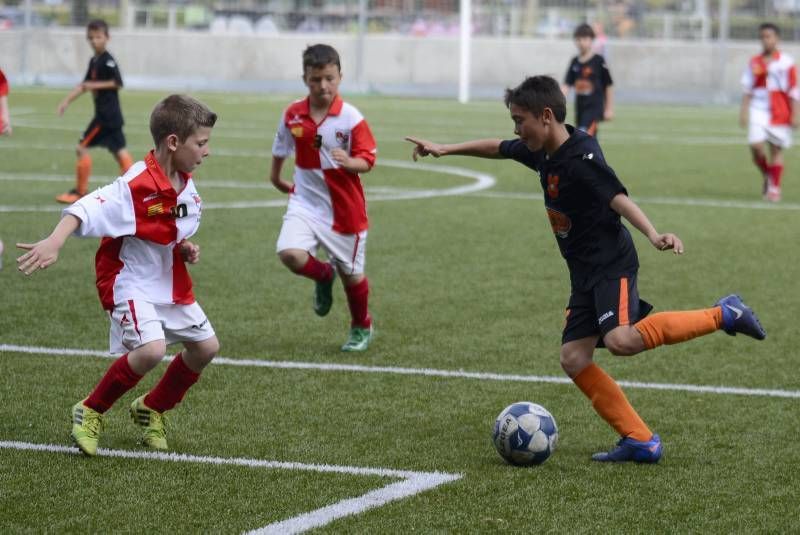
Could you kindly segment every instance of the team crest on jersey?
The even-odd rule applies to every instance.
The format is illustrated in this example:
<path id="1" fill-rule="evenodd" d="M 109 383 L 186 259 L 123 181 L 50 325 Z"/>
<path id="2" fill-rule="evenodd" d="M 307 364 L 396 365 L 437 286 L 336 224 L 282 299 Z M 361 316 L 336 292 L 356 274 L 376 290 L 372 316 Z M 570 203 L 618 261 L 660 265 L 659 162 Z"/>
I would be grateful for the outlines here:
<path id="1" fill-rule="evenodd" d="M 304 133 L 303 127 L 298 125 L 299 126 L 294 126 L 290 128 L 290 131 L 292 135 L 296 138 L 301 138 L 303 135 L 303 131 Z"/>
<path id="2" fill-rule="evenodd" d="M 554 209 L 547 207 L 547 212 L 550 223 L 554 233 L 558 237 L 563 239 L 568 237 L 571 227 L 571 219 L 566 215 Z"/>
<path id="3" fill-rule="evenodd" d="M 192 192 L 194 193 L 191 193 L 191 196 L 197 206 L 200 206 L 202 202 L 202 200 L 200 196 L 196 192 Z"/>
<path id="4" fill-rule="evenodd" d="M 162 214 L 165 212 L 163 205 L 161 202 L 154 204 L 147 207 L 147 216 L 151 217 Z"/>
<path id="5" fill-rule="evenodd" d="M 591 67 L 589 66 L 584 66 L 581 71 L 581 75 L 582 77 L 587 78 L 591 76 L 593 71 Z"/>
<path id="6" fill-rule="evenodd" d="M 559 195 L 559 180 L 560 180 L 558 175 L 548 175 L 547 180 L 547 192 L 548 196 L 552 199 L 557 199 Z"/>
<path id="7" fill-rule="evenodd" d="M 336 139 L 337 143 L 341 146 L 345 146 L 348 144 L 349 140 L 349 133 L 345 131 L 336 131 L 335 134 Z"/>

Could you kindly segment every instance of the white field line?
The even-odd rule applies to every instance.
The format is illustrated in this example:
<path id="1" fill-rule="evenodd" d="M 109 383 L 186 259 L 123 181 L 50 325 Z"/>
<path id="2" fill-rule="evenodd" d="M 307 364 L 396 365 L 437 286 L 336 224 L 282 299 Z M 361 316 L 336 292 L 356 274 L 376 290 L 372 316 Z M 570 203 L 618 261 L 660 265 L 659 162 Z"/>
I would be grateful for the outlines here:
<path id="1" fill-rule="evenodd" d="M 390 502 L 407 498 L 461 478 L 462 474 L 435 472 L 421 472 L 375 468 L 297 463 L 244 458 L 229 458 L 170 453 L 118 450 L 98 448 L 98 456 L 171 462 L 179 462 L 241 466 L 255 468 L 294 470 L 398 478 L 403 479 L 357 497 L 348 499 L 248 532 L 252 534 L 275 534 L 298 533 L 323 526 L 337 519 L 361 513 L 367 510 L 382 506 Z M 12 441 L 0 441 L 0 448 L 7 449 L 56 453 L 79 454 L 77 448 L 51 444 L 40 444 Z"/>
<path id="2" fill-rule="evenodd" d="M 548 376 L 505 374 L 486 372 L 472 372 L 461 370 L 451 370 L 386 366 L 370 366 L 349 364 L 290 361 L 279 361 L 256 359 L 240 359 L 217 357 L 211 363 L 218 365 L 281 369 L 295 369 L 333 372 L 370 373 L 467 379 L 486 381 L 564 384 L 573 384 L 570 378 L 559 376 Z M 619 385 L 629 388 L 686 392 L 722 395 L 734 395 L 800 399 L 800 390 L 792 390 L 752 388 L 723 386 L 644 382 L 618 380 Z M 106 351 L 85 349 L 57 348 L 0 344 L 0 353 L 21 353 L 37 355 L 44 355 L 117 358 Z M 164 357 L 168 362 L 172 357 Z"/>
<path id="3" fill-rule="evenodd" d="M 447 174 L 471 179 L 472 183 L 446 188 L 420 189 L 406 189 L 381 187 L 374 190 L 367 188 L 368 202 L 405 200 L 464 195 L 485 190 L 495 186 L 496 180 L 492 175 L 458 167 L 426 164 L 392 160 L 381 160 L 379 165 L 396 168 L 417 170 L 425 172 Z M 284 197 L 279 199 L 247 201 L 215 202 L 204 203 L 204 209 L 238 209 L 284 207 L 288 200 Z M 53 205 L 32 205 L 26 206 L 0 205 L 0 213 L 22 213 L 59 212 L 63 210 L 63 206 Z M 37 175 L 33 173 L 0 173 L 0 180 L 61 181 L 64 175 Z M 228 187 L 241 189 L 246 188 L 262 189 L 267 187 L 254 183 L 219 180 L 208 181 L 198 180 L 201 189 L 205 186 L 224 188 Z M 68 182 L 72 176 L 62 180 Z"/>

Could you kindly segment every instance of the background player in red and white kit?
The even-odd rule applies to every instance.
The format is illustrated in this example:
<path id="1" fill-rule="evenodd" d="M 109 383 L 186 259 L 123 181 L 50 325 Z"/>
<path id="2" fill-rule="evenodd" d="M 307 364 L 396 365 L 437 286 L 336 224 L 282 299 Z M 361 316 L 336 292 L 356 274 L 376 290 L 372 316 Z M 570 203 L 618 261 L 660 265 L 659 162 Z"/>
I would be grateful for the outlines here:
<path id="1" fill-rule="evenodd" d="M 0 135 L 11 135 L 12 131 L 10 120 L 10 116 L 7 97 L 9 92 L 9 86 L 6 78 L 2 70 L 0 68 Z"/>
<path id="2" fill-rule="evenodd" d="M 190 174 L 209 154 L 209 138 L 217 116 L 201 103 L 184 95 L 172 95 L 159 103 L 151 113 L 150 128 L 156 148 L 114 182 L 84 197 L 64 210 L 64 215 L 49 237 L 34 244 L 17 244 L 28 251 L 18 259 L 19 269 L 28 275 L 55 262 L 69 234 L 103 238 L 96 256 L 96 281 L 102 307 L 109 312 L 111 354 L 123 354 L 112 365 L 88 397 L 73 407 L 72 438 L 86 455 L 95 455 L 105 412 L 163 359 L 167 344 L 181 341 L 185 348 L 175 356 L 159 383 L 147 394 L 134 400 L 130 409 L 134 421 L 144 428 L 143 444 L 156 449 L 168 449 L 162 413 L 177 405 L 218 351 L 219 344 L 212 326 L 194 296 L 186 262 L 193 264 L 199 260 L 199 246 L 187 241 L 199 228 L 202 202 Z"/>
<path id="3" fill-rule="evenodd" d="M 280 259 L 292 272 L 315 280 L 314 311 L 320 316 L 325 316 L 331 308 L 333 283 L 337 270 L 342 279 L 352 318 L 348 340 L 342 347 L 342 351 L 365 351 L 372 338 L 372 321 L 368 311 L 368 281 L 365 275 L 365 250 L 368 224 L 365 199 L 359 175 L 371 170 L 375 162 L 377 150 L 375 140 L 365 119 L 355 107 L 343 101 L 337 90 L 341 81 L 340 59 L 336 49 L 324 44 L 309 46 L 303 53 L 303 79 L 309 91 L 308 96 L 289 105 L 281 118 L 272 148 L 273 157 L 270 178 L 277 189 L 289 194 L 289 203 L 276 247 Z M 281 178 L 281 171 L 284 161 L 294 150 L 295 167 L 292 185 Z M 326 250 L 331 263 L 321 262 L 314 256 L 319 246 Z"/>
<path id="4" fill-rule="evenodd" d="M 797 84 L 797 70 L 793 58 L 777 49 L 780 33 L 778 27 L 770 22 L 759 26 L 759 35 L 763 48 L 762 53 L 752 58 L 741 79 L 744 92 L 740 112 L 740 122 L 743 127 L 748 127 L 748 141 L 754 162 L 763 175 L 763 194 L 766 200 L 777 202 L 781 196 L 781 181 L 784 165 L 782 150 L 792 144 L 792 129 L 798 126 L 800 91 Z M 764 143 L 769 145 L 770 161 L 767 160 Z"/>
<path id="5" fill-rule="evenodd" d="M 94 116 L 77 147 L 76 182 L 75 188 L 57 196 L 56 201 L 64 203 L 73 203 L 88 192 L 88 184 L 92 166 L 92 161 L 88 149 L 95 146 L 105 146 L 112 154 L 120 167 L 120 173 L 125 173 L 132 163 L 132 159 L 126 148 L 126 140 L 122 130 L 123 120 L 118 95 L 118 91 L 123 85 L 118 63 L 105 48 L 109 39 L 108 25 L 104 20 L 91 20 L 87 26 L 87 39 L 94 52 L 94 56 L 90 60 L 84 80 L 73 89 L 58 106 L 58 116 L 63 115 L 70 103 L 87 91 L 92 91 L 95 110 Z"/>

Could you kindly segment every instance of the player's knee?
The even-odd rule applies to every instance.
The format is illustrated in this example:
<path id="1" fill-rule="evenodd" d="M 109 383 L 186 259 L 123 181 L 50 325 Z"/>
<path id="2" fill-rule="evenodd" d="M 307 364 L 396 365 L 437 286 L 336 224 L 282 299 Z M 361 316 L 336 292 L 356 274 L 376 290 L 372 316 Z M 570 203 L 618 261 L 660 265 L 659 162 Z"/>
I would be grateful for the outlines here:
<path id="1" fill-rule="evenodd" d="M 560 364 L 565 373 L 572 378 L 576 377 L 585 367 L 591 363 L 591 358 L 574 351 L 566 351 L 562 348 L 560 356 Z"/>
<path id="2" fill-rule="evenodd" d="M 156 367 L 164 358 L 166 351 L 166 342 L 162 339 L 149 342 L 137 348 L 129 354 L 129 359 L 135 359 L 140 369 L 150 370 Z"/>
<path id="3" fill-rule="evenodd" d="M 292 271 L 296 272 L 302 269 L 307 260 L 303 251 L 292 249 L 286 249 L 277 253 L 282 263 Z"/>
<path id="4" fill-rule="evenodd" d="M 605 346 L 613 355 L 620 356 L 628 356 L 633 355 L 641 351 L 641 342 L 634 339 L 627 330 L 625 331 L 616 331 L 616 330 L 607 334 L 603 340 Z"/>

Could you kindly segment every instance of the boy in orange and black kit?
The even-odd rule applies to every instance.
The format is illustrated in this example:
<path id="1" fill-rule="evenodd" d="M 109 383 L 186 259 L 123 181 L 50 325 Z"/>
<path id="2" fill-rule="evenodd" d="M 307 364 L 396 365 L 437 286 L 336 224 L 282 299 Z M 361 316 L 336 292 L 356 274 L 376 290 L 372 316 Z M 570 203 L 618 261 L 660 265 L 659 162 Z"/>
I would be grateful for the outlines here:
<path id="1" fill-rule="evenodd" d="M 415 144 L 413 156 L 460 155 L 514 159 L 538 173 L 551 226 L 570 273 L 571 286 L 560 356 L 561 367 L 593 404 L 595 411 L 622 436 L 615 448 L 592 455 L 593 461 L 657 463 L 662 454 L 661 438 L 650 430 L 631 405 L 619 385 L 593 361 L 594 348 L 604 346 L 614 355 L 634 355 L 664 344 L 675 344 L 722 329 L 729 335 L 740 333 L 762 340 L 766 334 L 753 311 L 736 295 L 725 296 L 712 307 L 698 310 L 655 313 L 649 316 L 652 306 L 639 298 L 637 286 L 638 258 L 631 235 L 621 221 L 622 216 L 646 237 L 656 249 L 683 254 L 683 244 L 675 234 L 658 232 L 641 209 L 628 197 L 626 189 L 606 162 L 597 139 L 565 124 L 566 100 L 557 82 L 546 75 L 527 79 L 516 88 L 507 90 L 505 98 L 518 138 L 513 140 L 485 139 L 445 145 L 414 138 L 406 138 Z"/>
<path id="2" fill-rule="evenodd" d="M 105 48 L 109 39 L 108 24 L 100 19 L 90 21 L 87 27 L 87 39 L 95 54 L 91 59 L 84 80 L 73 89 L 58 106 L 58 115 L 62 116 L 71 102 L 87 91 L 92 91 L 95 109 L 95 115 L 83 135 L 76 149 L 78 159 L 76 167 L 76 184 L 74 188 L 56 197 L 57 202 L 71 204 L 88 193 L 88 184 L 92 168 L 92 162 L 88 148 L 96 146 L 104 146 L 112 153 L 120 168 L 120 174 L 124 174 L 132 164 L 132 159 L 126 148 L 126 142 L 122 127 L 124 123 L 119 102 L 118 91 L 123 85 L 121 74 L 117 62 Z"/>
<path id="3" fill-rule="evenodd" d="M 577 129 L 582 130 L 593 136 L 597 135 L 599 122 L 612 120 L 613 116 L 613 82 L 609 69 L 603 56 L 594 52 L 593 46 L 595 35 L 593 28 L 588 24 L 581 24 L 574 30 L 574 38 L 579 54 L 572 59 L 567 71 L 561 90 L 567 95 L 571 86 L 575 89 L 575 125 Z"/>

